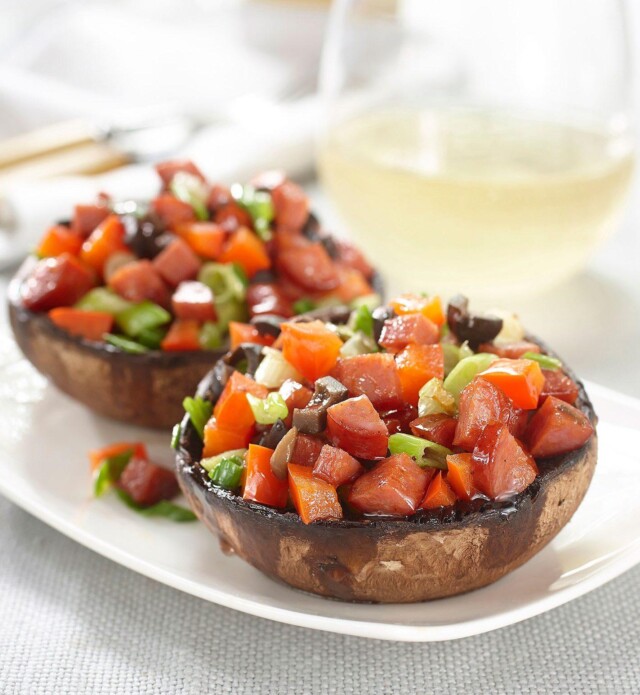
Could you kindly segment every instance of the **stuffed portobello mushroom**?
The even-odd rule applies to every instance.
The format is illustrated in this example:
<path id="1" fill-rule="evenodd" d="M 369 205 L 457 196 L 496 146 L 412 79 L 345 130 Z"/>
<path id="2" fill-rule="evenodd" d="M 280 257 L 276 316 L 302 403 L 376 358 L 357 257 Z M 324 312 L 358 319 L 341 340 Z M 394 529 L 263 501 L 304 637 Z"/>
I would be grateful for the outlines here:
<path id="1" fill-rule="evenodd" d="M 194 511 L 224 546 L 268 575 L 301 590 L 347 601 L 416 602 L 458 594 L 490 584 L 526 562 L 550 541 L 571 518 L 587 490 L 596 462 L 596 416 L 586 393 L 569 369 L 538 340 L 526 335 L 515 315 L 473 316 L 463 296 L 452 299 L 445 314 L 438 298 L 405 295 L 380 308 L 330 309 L 291 319 L 277 328 L 257 325 L 258 334 L 276 337 L 271 347 L 246 342 L 220 360 L 201 383 L 174 435 L 178 480 Z"/>
<path id="2" fill-rule="evenodd" d="M 255 320 L 277 322 L 319 306 L 346 304 L 375 293 L 374 271 L 357 248 L 326 233 L 310 210 L 304 190 L 278 172 L 263 173 L 248 184 L 228 187 L 209 183 L 193 163 L 171 161 L 156 166 L 162 189 L 151 201 L 115 201 L 103 194 L 93 205 L 76 205 L 72 219 L 59 222 L 46 231 L 33 257 L 27 260 L 11 284 L 9 306 L 11 323 L 17 342 L 28 359 L 62 390 L 99 413 L 134 424 L 167 429 L 180 417 L 182 396 L 193 391 L 217 358 L 244 341 L 271 343 L 274 335 L 257 330 Z"/>

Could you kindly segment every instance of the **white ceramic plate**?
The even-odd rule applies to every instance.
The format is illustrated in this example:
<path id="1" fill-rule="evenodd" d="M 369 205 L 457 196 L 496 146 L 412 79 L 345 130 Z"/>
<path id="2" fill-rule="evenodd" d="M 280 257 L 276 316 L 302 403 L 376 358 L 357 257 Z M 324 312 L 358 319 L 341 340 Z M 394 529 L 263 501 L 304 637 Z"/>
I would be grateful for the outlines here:
<path id="1" fill-rule="evenodd" d="M 490 587 L 461 596 L 427 603 L 404 605 L 351 605 L 298 592 L 263 576 L 241 560 L 222 554 L 215 539 L 199 524 L 181 524 L 138 516 L 115 499 L 92 500 L 86 450 L 120 440 L 145 439 L 157 458 L 172 462 L 166 436 L 130 428 L 94 416 L 46 383 L 21 356 L 6 332 L 0 338 L 0 491 L 24 509 L 85 546 L 133 570 L 195 596 L 258 616 L 305 627 L 367 637 L 408 641 L 433 641 L 459 638 L 485 632 L 531 617 L 578 597 L 616 577 L 640 561 L 640 499 L 637 493 L 640 476 L 640 402 L 594 385 L 587 386 L 600 418 L 600 460 L 590 489 L 576 516 L 553 543 L 526 565 Z"/>

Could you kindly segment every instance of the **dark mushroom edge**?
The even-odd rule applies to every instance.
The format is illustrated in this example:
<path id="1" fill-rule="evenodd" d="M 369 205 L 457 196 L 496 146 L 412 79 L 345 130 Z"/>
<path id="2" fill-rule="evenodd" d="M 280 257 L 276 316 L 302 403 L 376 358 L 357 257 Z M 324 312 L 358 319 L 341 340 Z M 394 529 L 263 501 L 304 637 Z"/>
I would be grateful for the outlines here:
<path id="1" fill-rule="evenodd" d="M 434 510 L 420 510 L 408 518 L 370 517 L 304 524 L 298 514 L 246 501 L 239 495 L 214 485 L 199 463 L 203 444 L 187 416 L 183 417 L 176 459 L 178 481 L 194 512 L 219 539 L 222 549 L 235 553 L 268 576 L 301 590 L 344 601 L 392 603 L 418 602 L 460 594 L 491 584 L 526 562 L 548 544 L 569 521 L 583 499 L 593 475 L 597 458 L 597 438 L 595 433 L 582 448 L 563 455 L 538 461 L 539 475 L 524 491 L 508 500 L 499 502 L 476 499 L 469 502 L 457 501 L 453 506 Z M 583 385 L 565 365 L 564 372 L 579 385 L 577 406 L 595 426 L 597 418 Z M 199 384 L 198 395 L 215 403 L 222 389 L 212 372 Z M 315 317 L 338 323 L 343 319 L 338 311 L 315 312 Z M 555 356 L 539 339 L 529 336 L 547 355 Z"/>

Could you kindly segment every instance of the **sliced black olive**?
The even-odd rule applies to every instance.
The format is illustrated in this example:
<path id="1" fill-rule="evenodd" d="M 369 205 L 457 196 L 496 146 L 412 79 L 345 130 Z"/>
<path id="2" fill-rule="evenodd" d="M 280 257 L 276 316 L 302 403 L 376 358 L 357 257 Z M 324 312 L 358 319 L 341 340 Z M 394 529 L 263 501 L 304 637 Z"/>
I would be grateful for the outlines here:
<path id="1" fill-rule="evenodd" d="M 269 270 L 261 270 L 254 274 L 251 280 L 251 284 L 271 283 L 277 280 L 276 275 L 273 271 Z"/>
<path id="2" fill-rule="evenodd" d="M 316 215 L 312 212 L 310 212 L 306 221 L 302 229 L 302 233 L 304 236 L 312 241 L 316 241 L 320 233 L 321 228 L 320 223 Z"/>
<path id="3" fill-rule="evenodd" d="M 125 242 L 136 255 L 140 258 L 153 259 L 172 241 L 176 238 L 173 234 L 167 231 L 159 220 L 154 219 L 151 215 L 139 218 L 132 214 L 127 214 L 120 217 L 126 231 Z"/>
<path id="4" fill-rule="evenodd" d="M 277 338 L 281 332 L 281 325 L 286 319 L 273 314 L 265 314 L 263 315 L 258 315 L 252 318 L 250 322 L 258 331 L 262 335 L 270 335 Z"/>
<path id="5" fill-rule="evenodd" d="M 284 422 L 279 418 L 262 436 L 259 441 L 260 445 L 271 449 L 275 449 L 288 430 L 288 429 Z"/>
<path id="6" fill-rule="evenodd" d="M 275 476 L 282 480 L 286 479 L 287 475 L 287 465 L 292 459 L 295 447 L 298 431 L 295 427 L 292 427 L 281 439 L 276 446 L 270 460 L 271 468 Z"/>
<path id="7" fill-rule="evenodd" d="M 72 221 L 73 220 L 65 218 L 63 219 L 56 220 L 55 224 L 58 226 L 63 226 L 69 228 L 71 227 Z"/>
<path id="8" fill-rule="evenodd" d="M 332 377 L 327 376 L 319 379 L 315 382 L 315 391 L 307 406 L 302 409 L 294 409 L 293 418 L 293 425 L 301 432 L 307 434 L 318 434 L 326 428 L 327 408 L 346 399 L 348 395 L 348 389 L 341 383 Z"/>
<path id="9" fill-rule="evenodd" d="M 449 301 L 447 312 L 447 321 L 450 329 L 460 342 L 468 341 L 472 349 L 476 350 L 481 343 L 492 341 L 502 329 L 503 323 L 502 319 L 496 317 L 473 315 L 468 312 L 468 299 L 461 295 L 457 295 Z"/>
<path id="10" fill-rule="evenodd" d="M 396 316 L 395 312 L 390 306 L 379 306 L 374 309 L 372 313 L 373 320 L 374 336 L 377 343 L 379 341 L 385 321 L 386 321 Z"/>
<path id="11" fill-rule="evenodd" d="M 308 322 L 318 320 L 328 323 L 339 324 L 345 324 L 348 320 L 351 314 L 351 308 L 344 306 L 336 306 L 332 307 L 322 307 L 297 316 L 288 320 L 292 322 Z"/>
<path id="12" fill-rule="evenodd" d="M 227 354 L 224 358 L 226 364 L 245 374 L 252 376 L 254 375 L 263 358 L 262 351 L 262 346 L 250 343 L 242 343 L 232 352 Z"/>
<path id="13" fill-rule="evenodd" d="M 214 367 L 204 378 L 200 383 L 197 389 L 196 395 L 213 403 L 217 402 L 224 388 L 234 369 L 219 359 Z"/>

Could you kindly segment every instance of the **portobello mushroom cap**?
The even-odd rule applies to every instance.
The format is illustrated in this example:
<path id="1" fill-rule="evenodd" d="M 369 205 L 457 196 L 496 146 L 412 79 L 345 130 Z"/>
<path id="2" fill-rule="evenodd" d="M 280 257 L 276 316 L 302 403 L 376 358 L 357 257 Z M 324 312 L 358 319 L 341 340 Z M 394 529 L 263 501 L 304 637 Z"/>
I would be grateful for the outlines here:
<path id="1" fill-rule="evenodd" d="M 540 474 L 528 488 L 508 501 L 494 502 L 484 500 L 460 501 L 448 508 L 419 511 L 410 518 L 369 517 L 304 524 L 297 513 L 272 508 L 244 500 L 240 495 L 215 486 L 200 465 L 202 442 L 189 421 L 185 416 L 176 458 L 178 480 L 195 513 L 219 539 L 222 547 L 235 553 L 261 571 L 298 589 L 345 601 L 392 603 L 425 601 L 459 594 L 491 584 L 523 564 L 548 544 L 569 521 L 584 497 L 594 472 L 597 456 L 597 441 L 595 433 L 582 448 L 564 455 L 538 461 Z M 581 382 L 577 382 L 581 391 L 576 405 L 596 424 L 597 417 Z M 326 310 L 322 319 L 336 321 L 336 313 Z M 536 339 L 529 336 L 548 354 L 553 354 Z"/>
<path id="2" fill-rule="evenodd" d="M 158 429 L 170 429 L 184 414 L 182 403 L 184 396 L 195 392 L 198 385 L 219 358 L 225 355 L 229 348 L 228 343 L 218 350 L 173 352 L 153 350 L 143 354 L 126 353 L 106 343 L 91 341 L 72 335 L 52 322 L 46 313 L 32 312 L 23 306 L 20 296 L 20 286 L 35 264 L 35 259 L 28 257 L 9 284 L 8 297 L 10 323 L 17 343 L 25 356 L 39 372 L 49 379 L 62 391 L 97 413 L 128 424 Z M 377 272 L 372 279 L 372 287 L 382 296 L 382 283 Z"/>

